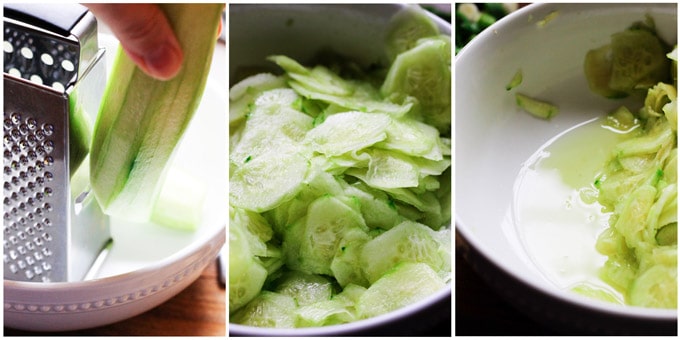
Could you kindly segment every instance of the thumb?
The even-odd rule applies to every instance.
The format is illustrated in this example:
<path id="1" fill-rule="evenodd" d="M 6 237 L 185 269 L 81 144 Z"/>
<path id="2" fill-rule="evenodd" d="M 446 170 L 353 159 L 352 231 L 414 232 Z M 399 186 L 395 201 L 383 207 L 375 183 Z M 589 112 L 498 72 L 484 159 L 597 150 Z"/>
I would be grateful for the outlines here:
<path id="1" fill-rule="evenodd" d="M 173 31 L 164 14 L 158 6 L 153 4 L 110 4 L 99 3 L 95 4 L 85 4 L 95 16 L 108 25 L 113 33 L 119 40 L 123 48 L 131 59 L 146 73 L 152 77 L 164 80 L 174 77 L 180 70 L 183 58 L 183 53 Z"/>

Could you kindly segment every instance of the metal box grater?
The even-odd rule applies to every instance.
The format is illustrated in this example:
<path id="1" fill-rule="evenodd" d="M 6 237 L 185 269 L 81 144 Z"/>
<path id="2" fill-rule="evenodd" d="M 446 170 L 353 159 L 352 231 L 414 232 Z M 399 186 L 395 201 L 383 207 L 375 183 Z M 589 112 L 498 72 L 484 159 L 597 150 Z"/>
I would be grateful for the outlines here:
<path id="1" fill-rule="evenodd" d="M 80 113 L 94 120 L 105 87 L 106 75 L 103 49 L 99 48 L 97 40 L 97 24 L 94 17 L 85 7 L 75 4 L 4 4 L 4 58 L 3 161 L 4 177 L 3 255 L 4 275 L 5 280 L 47 282 L 69 282 L 87 279 L 96 270 L 95 261 L 104 255 L 111 241 L 108 217 L 104 214 L 89 189 L 89 165 L 86 159 L 88 143 L 78 146 L 70 128 L 74 122 L 70 116 Z"/>

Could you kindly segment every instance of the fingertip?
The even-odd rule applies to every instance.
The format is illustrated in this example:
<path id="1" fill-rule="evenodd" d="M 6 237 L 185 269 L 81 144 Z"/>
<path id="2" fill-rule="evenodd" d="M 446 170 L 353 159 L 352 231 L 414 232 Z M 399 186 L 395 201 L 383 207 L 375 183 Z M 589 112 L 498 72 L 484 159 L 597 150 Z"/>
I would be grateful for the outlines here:
<path id="1" fill-rule="evenodd" d="M 183 56 L 182 50 L 178 47 L 170 43 L 164 43 L 157 48 L 152 52 L 144 56 L 144 63 L 147 69 L 146 72 L 153 77 L 162 80 L 167 80 L 176 76 L 180 71 L 182 66 Z"/>

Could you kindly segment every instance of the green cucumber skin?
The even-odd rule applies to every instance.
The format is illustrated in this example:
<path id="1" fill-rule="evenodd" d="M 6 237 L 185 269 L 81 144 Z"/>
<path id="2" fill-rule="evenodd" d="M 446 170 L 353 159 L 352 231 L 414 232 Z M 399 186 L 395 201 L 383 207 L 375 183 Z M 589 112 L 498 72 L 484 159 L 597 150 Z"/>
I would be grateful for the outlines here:
<path id="1" fill-rule="evenodd" d="M 152 78 L 139 69 L 125 53 L 119 48 L 95 125 L 91 150 L 91 182 L 95 195 L 107 214 L 118 216 L 135 221 L 149 220 L 155 199 L 160 189 L 166 166 L 199 104 L 205 87 L 215 45 L 220 18 L 223 8 L 222 4 L 161 4 L 162 8 L 172 26 L 184 52 L 183 67 L 174 79 L 163 81 Z"/>

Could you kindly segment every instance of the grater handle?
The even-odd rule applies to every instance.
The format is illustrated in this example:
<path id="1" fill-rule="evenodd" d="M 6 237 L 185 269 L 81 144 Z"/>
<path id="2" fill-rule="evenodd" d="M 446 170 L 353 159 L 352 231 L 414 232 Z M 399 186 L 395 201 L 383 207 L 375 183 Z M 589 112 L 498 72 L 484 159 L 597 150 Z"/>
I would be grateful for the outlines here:
<path id="1" fill-rule="evenodd" d="M 87 8 L 77 3 L 44 4 L 26 3 L 14 3 L 12 4 L 4 4 L 4 16 L 19 21 L 29 24 L 60 35 L 64 37 L 69 37 L 71 31 L 81 18 L 88 12 Z"/>

